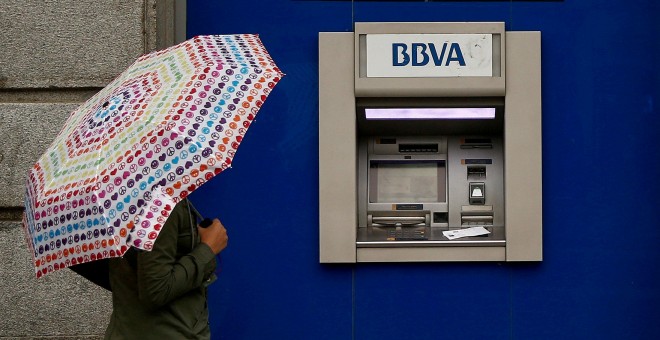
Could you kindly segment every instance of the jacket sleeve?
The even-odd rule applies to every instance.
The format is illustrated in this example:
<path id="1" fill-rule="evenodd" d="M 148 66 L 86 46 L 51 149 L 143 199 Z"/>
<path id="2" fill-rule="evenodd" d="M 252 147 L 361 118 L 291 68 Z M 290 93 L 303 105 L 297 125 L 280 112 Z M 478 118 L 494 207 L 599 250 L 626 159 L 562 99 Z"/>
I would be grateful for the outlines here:
<path id="1" fill-rule="evenodd" d="M 200 242 L 188 253 L 177 259 L 177 253 L 180 230 L 186 232 L 191 226 L 189 214 L 184 204 L 178 204 L 174 209 L 161 230 L 152 250 L 139 253 L 137 257 L 137 279 L 139 299 L 148 306 L 156 308 L 162 306 L 194 289 L 200 288 L 215 266 L 215 256 L 210 247 Z"/>

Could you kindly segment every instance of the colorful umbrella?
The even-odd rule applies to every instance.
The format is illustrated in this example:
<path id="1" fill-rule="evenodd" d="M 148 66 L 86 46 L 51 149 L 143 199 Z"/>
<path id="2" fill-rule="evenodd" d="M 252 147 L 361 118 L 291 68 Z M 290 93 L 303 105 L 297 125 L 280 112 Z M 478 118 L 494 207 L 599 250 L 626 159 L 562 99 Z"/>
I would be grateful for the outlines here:
<path id="1" fill-rule="evenodd" d="M 199 36 L 173 47 L 143 56 L 107 86 L 72 113 L 58 136 L 28 173 L 23 223 L 29 248 L 32 253 L 37 277 L 74 265 L 123 255 L 131 246 L 150 251 L 161 228 L 175 204 L 211 178 L 229 167 L 242 138 L 268 95 L 283 75 L 273 61 L 256 35 L 219 35 L 215 36 Z"/>

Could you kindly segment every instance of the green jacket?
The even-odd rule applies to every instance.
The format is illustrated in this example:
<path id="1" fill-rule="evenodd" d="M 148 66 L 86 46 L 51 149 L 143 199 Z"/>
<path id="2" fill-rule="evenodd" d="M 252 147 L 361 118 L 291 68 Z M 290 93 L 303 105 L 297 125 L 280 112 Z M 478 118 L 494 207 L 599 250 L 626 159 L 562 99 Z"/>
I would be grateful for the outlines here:
<path id="1" fill-rule="evenodd" d="M 105 335 L 105 339 L 210 339 L 210 333 L 206 300 L 206 286 L 214 276 L 215 256 L 209 246 L 200 242 L 195 221 L 191 216 L 187 200 L 183 200 L 174 208 L 162 229 L 151 251 L 136 251 L 134 257 L 126 256 L 110 260 L 110 281 L 112 289 L 113 311 Z"/>

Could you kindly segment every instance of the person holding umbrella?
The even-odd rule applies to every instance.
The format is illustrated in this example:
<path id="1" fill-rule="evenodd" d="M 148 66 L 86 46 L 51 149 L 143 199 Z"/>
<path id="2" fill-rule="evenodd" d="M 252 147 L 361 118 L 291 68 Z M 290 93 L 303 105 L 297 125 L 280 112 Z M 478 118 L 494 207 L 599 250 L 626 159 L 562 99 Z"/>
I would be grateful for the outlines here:
<path id="1" fill-rule="evenodd" d="M 110 284 L 112 288 L 113 311 L 105 335 L 105 339 L 209 339 L 208 310 L 206 300 L 206 287 L 214 280 L 216 263 L 215 258 L 227 245 L 228 239 L 226 230 L 217 218 L 209 226 L 203 229 L 195 223 L 192 206 L 188 200 L 184 200 L 175 206 L 161 231 L 151 251 L 130 251 L 123 257 L 110 259 Z"/>
<path id="2" fill-rule="evenodd" d="M 246 133 L 271 91 L 285 74 L 279 70 L 256 34 L 197 36 L 173 47 L 143 55 L 108 85 L 72 112 L 52 144 L 31 168 L 27 176 L 23 226 L 37 279 L 66 268 L 70 268 L 103 287 L 112 289 L 114 310 L 106 334 L 107 339 L 203 339 L 210 338 L 206 305 L 206 287 L 214 280 L 215 256 L 225 248 L 228 241 L 226 231 L 218 219 L 210 221 L 208 228 L 197 228 L 195 211 L 187 197 L 205 183 L 229 168 Z M 82 273 L 102 274 L 110 271 L 109 283 L 100 274 L 98 280 Z"/>
<path id="3" fill-rule="evenodd" d="M 197 226 L 193 214 L 194 208 L 187 198 L 176 205 L 163 227 L 151 251 L 129 251 L 124 256 L 110 259 L 110 282 L 112 290 L 113 310 L 105 335 L 105 339 L 210 339 L 206 298 L 206 288 L 215 278 L 216 256 L 227 246 L 228 238 L 226 230 L 218 219 L 214 219 L 208 227 Z"/>

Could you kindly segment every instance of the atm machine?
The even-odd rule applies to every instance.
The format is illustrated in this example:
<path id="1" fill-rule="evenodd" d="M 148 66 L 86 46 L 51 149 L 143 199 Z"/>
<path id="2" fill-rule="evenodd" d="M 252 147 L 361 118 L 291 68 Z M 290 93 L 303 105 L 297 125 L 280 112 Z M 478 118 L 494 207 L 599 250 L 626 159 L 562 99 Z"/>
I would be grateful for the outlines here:
<path id="1" fill-rule="evenodd" d="M 353 33 L 319 33 L 319 197 L 320 263 L 448 261 L 542 261 L 540 41 L 540 32 L 505 32 L 503 23 L 356 23 Z"/>

